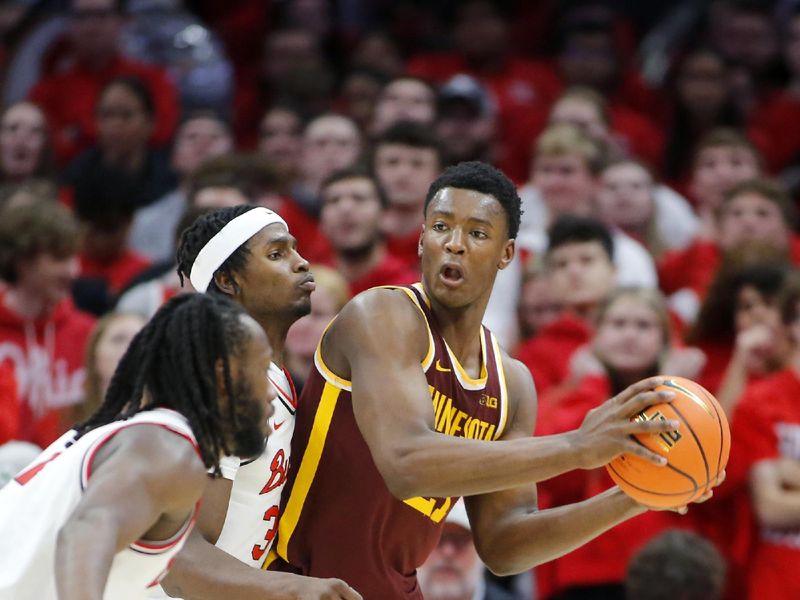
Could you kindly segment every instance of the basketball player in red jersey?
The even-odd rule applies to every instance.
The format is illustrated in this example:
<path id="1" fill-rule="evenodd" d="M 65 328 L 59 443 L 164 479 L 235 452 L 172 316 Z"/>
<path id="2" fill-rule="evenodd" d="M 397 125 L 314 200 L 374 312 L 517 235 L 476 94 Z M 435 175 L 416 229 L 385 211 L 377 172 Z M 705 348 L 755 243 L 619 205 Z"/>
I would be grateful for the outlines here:
<path id="1" fill-rule="evenodd" d="M 449 168 L 431 185 L 425 205 L 425 221 L 419 244 L 423 281 L 415 286 L 367 290 L 350 302 L 328 328 L 315 354 L 315 366 L 304 389 L 293 441 L 292 459 L 277 542 L 264 564 L 266 568 L 322 577 L 335 576 L 345 579 L 368 600 L 422 599 L 415 571 L 436 544 L 444 519 L 458 496 L 465 496 L 477 550 L 491 570 L 502 575 L 520 572 L 572 550 L 611 527 L 646 510 L 615 488 L 580 503 L 538 513 L 535 483 L 572 469 L 599 467 L 625 451 L 662 465 L 662 459 L 631 440 L 630 434 L 674 430 L 677 422 L 630 422 L 630 417 L 648 406 L 671 398 L 671 394 L 652 391 L 659 378 L 635 385 L 588 413 L 578 431 L 532 439 L 536 416 L 535 388 L 528 370 L 505 353 L 481 323 L 497 271 L 510 263 L 520 219 L 520 200 L 512 183 L 500 172 L 484 163 L 472 162 Z"/>

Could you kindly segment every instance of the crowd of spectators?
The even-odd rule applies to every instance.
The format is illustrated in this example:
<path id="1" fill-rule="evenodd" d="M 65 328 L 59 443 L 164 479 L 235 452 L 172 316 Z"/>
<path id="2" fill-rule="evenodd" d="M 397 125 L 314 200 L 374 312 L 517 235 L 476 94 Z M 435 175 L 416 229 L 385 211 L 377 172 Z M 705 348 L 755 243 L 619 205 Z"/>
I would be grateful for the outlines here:
<path id="1" fill-rule="evenodd" d="M 524 210 L 513 263 L 499 273 L 485 322 L 534 376 L 538 397 L 538 435 L 576 428 L 586 411 L 643 377 L 661 372 L 695 379 L 718 397 L 731 419 L 733 443 L 728 478 L 710 501 L 683 516 L 649 511 L 536 571 L 534 584 L 467 583 L 467 591 L 441 598 L 474 598 L 477 590 L 529 598 L 800 598 L 800 237 L 800 3 L 795 0 L 607 1 L 494 1 L 234 0 L 11 0 L 0 5 L 0 443 L 12 442 L 14 459 L 30 450 L 23 442 L 45 446 L 99 404 L 115 366 L 131 338 L 166 299 L 192 288 L 176 274 L 175 248 L 182 231 L 209 209 L 253 203 L 280 212 L 318 277 L 311 310 L 288 334 L 286 363 L 301 386 L 324 328 L 350 297 L 372 286 L 410 283 L 419 279 L 418 242 L 427 188 L 445 166 L 468 160 L 490 161 L 517 183 Z M 569 473 L 540 485 L 541 507 L 581 501 L 612 485 L 604 470 Z M 432 559 L 451 565 L 470 544 L 468 523 L 460 522 Z M 654 595 L 661 562 L 674 565 L 670 580 L 702 595 Z M 430 566 L 420 580 L 449 591 Z M 463 573 L 483 575 L 465 554 Z"/>

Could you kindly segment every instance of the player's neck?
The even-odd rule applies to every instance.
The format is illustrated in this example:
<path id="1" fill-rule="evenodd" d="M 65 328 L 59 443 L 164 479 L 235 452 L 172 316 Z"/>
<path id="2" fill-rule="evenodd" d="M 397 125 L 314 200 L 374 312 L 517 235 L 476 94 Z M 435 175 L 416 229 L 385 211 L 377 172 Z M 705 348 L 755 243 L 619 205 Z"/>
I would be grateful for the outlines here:
<path id="1" fill-rule="evenodd" d="M 451 350 L 469 373 L 471 365 L 476 366 L 476 372 L 480 371 L 481 343 L 481 326 L 484 316 L 488 298 L 482 300 L 478 300 L 461 309 L 448 308 L 437 304 L 435 300 L 431 298 L 431 307 L 436 317 L 439 331 Z"/>
<path id="2" fill-rule="evenodd" d="M 293 322 L 289 322 L 284 318 L 273 316 L 265 318 L 258 318 L 256 319 L 264 330 L 269 340 L 273 355 L 273 361 L 278 367 L 283 368 L 285 363 L 284 357 L 284 353 L 286 338 L 289 328 Z"/>

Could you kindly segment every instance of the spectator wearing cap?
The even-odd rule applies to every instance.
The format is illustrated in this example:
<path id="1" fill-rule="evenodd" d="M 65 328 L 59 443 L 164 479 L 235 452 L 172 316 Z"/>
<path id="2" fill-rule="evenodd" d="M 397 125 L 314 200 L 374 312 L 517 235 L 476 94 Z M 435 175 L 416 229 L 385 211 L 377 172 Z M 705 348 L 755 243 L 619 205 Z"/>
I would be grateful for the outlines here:
<path id="1" fill-rule="evenodd" d="M 171 164 L 179 179 L 178 186 L 150 205 L 136 211 L 129 238 L 129 243 L 132 249 L 155 262 L 173 259 L 175 247 L 174 230 L 187 206 L 187 194 L 191 185 L 192 176 L 205 161 L 230 152 L 233 148 L 233 137 L 228 125 L 217 115 L 211 112 L 198 112 L 187 117 L 178 129 L 172 151 Z"/>
<path id="2" fill-rule="evenodd" d="M 43 109 L 50 125 L 59 164 L 65 164 L 90 147 L 96 140 L 97 130 L 94 118 L 96 105 L 101 91 L 111 80 L 121 76 L 131 76 L 142 80 L 154 99 L 152 143 L 157 145 L 167 143 L 171 137 L 178 118 L 179 105 L 176 90 L 164 71 L 157 67 L 133 61 L 121 55 L 118 44 L 125 21 L 122 0 L 71 0 L 69 10 L 69 51 L 62 53 L 51 74 L 44 77 L 30 92 L 30 99 Z"/>
<path id="3" fill-rule="evenodd" d="M 408 268 L 404 262 L 388 253 L 380 228 L 382 218 L 386 205 L 386 199 L 377 181 L 365 171 L 360 169 L 345 169 L 333 173 L 321 186 L 322 207 L 320 218 L 320 229 L 329 241 L 334 254 L 331 264 L 347 280 L 352 296 L 374 286 L 410 284 L 418 280 L 417 272 Z"/>
<path id="4" fill-rule="evenodd" d="M 440 88 L 438 98 L 438 115 L 436 125 L 436 131 L 442 143 L 446 165 L 451 165 L 464 161 L 479 160 L 492 163 L 496 128 L 496 114 L 494 105 L 486 90 L 475 78 L 465 74 L 459 74 L 450 79 Z"/>
<path id="5" fill-rule="evenodd" d="M 459 500 L 453 507 L 446 518 L 444 528 L 438 544 L 418 571 L 420 587 L 426 600 L 513 600 L 514 596 L 485 578 L 486 570 L 476 550 L 467 513 L 463 501 Z"/>
<path id="6" fill-rule="evenodd" d="M 4 283 L 0 292 L 0 363 L 13 366 L 19 394 L 21 412 L 18 439 L 32 441 L 43 447 L 49 445 L 71 424 L 74 406 L 83 398 L 84 371 L 83 360 L 85 344 L 93 324 L 91 316 L 77 310 L 69 297 L 72 284 L 79 272 L 78 251 L 80 240 L 80 229 L 75 219 L 64 207 L 50 200 L 34 200 L 4 207 L 0 212 L 0 275 Z"/>

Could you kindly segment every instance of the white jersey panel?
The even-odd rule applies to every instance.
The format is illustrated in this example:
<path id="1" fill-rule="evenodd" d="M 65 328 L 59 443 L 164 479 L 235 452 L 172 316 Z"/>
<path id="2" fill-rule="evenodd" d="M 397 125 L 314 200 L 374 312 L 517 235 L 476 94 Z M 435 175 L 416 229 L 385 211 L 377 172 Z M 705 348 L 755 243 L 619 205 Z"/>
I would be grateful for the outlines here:
<path id="1" fill-rule="evenodd" d="M 268 375 L 278 395 L 273 402 L 274 414 L 270 423 L 272 431 L 268 438 L 265 452 L 258 458 L 248 463 L 240 464 L 235 473 L 229 505 L 223 528 L 216 546 L 255 568 L 261 566 L 277 532 L 281 495 L 288 471 L 291 442 L 295 424 L 296 396 L 293 385 L 285 372 L 273 363 L 270 367 Z M 226 471 L 231 470 L 232 465 L 230 461 L 226 465 Z"/>
<path id="2" fill-rule="evenodd" d="M 92 430 L 76 441 L 74 431 L 67 432 L 51 445 L 0 492 L 0 600 L 56 600 L 55 575 L 55 550 L 57 534 L 79 503 L 91 474 L 91 462 L 98 449 L 119 431 L 129 426 L 146 424 L 164 427 L 182 436 L 196 446 L 195 439 L 184 417 L 169 409 L 156 409 L 139 413 L 126 421 L 118 421 Z M 114 556 L 104 596 L 104 600 L 138 600 L 147 597 L 147 588 L 153 588 L 165 573 L 170 561 L 182 547 L 194 521 L 194 514 L 172 539 L 161 542 L 136 542 Z"/>

